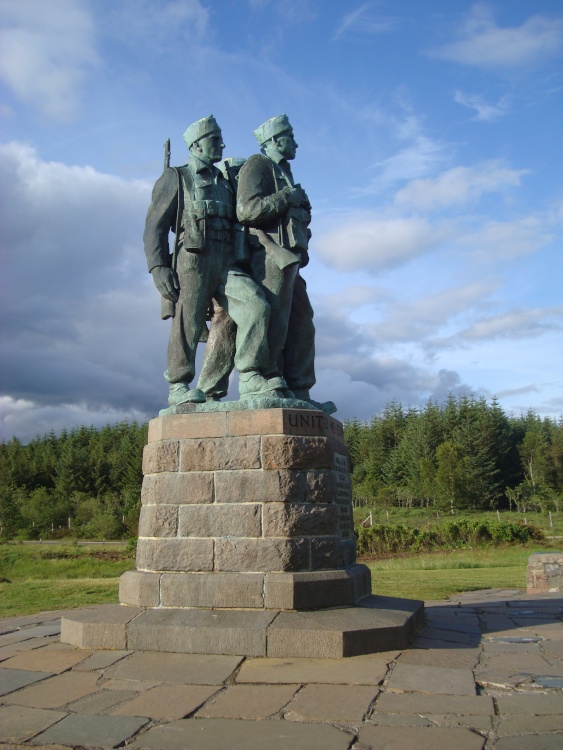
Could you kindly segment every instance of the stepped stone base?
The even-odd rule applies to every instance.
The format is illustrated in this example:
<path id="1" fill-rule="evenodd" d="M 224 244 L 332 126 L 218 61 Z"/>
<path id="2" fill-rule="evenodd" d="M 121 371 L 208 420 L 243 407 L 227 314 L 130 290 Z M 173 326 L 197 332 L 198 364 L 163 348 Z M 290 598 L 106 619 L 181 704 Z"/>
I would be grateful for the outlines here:
<path id="1" fill-rule="evenodd" d="M 94 649 L 124 649 L 168 652 L 252 656 L 315 658 L 338 658 L 405 648 L 414 637 L 423 620 L 423 602 L 387 597 L 367 596 L 356 606 L 301 612 L 264 610 L 162 609 L 145 609 L 120 605 L 106 605 L 70 613 L 62 618 L 61 641 L 81 648 Z"/>
<path id="2" fill-rule="evenodd" d="M 63 617 L 61 641 L 85 648 L 149 650 L 166 652 L 285 657 L 341 657 L 405 647 L 415 633 L 423 614 L 423 603 L 371 595 L 371 575 L 367 566 L 356 563 L 349 465 L 342 424 L 320 411 L 300 407 L 167 414 L 151 421 L 143 459 L 143 479 L 136 568 L 120 578 L 120 604 L 73 613 Z"/>

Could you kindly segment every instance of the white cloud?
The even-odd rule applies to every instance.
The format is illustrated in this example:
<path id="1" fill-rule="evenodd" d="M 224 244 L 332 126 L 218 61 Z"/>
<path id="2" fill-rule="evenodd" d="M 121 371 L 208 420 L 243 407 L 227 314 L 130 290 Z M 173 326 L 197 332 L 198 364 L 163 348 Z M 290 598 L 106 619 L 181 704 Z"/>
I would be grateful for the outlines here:
<path id="1" fill-rule="evenodd" d="M 463 106 L 475 110 L 477 114 L 473 119 L 482 122 L 491 122 L 499 120 L 507 114 L 510 108 L 511 101 L 508 95 L 501 96 L 496 104 L 490 104 L 485 101 L 483 97 L 479 95 L 467 94 L 461 91 L 456 91 L 454 95 L 455 101 Z"/>
<path id="2" fill-rule="evenodd" d="M 474 167 L 456 167 L 446 171 L 434 178 L 413 180 L 396 194 L 395 201 L 397 205 L 405 205 L 420 210 L 433 210 L 475 202 L 485 193 L 496 192 L 519 186 L 523 175 L 528 174 L 529 170 L 516 170 L 510 169 L 498 161 L 488 161 Z"/>
<path id="3" fill-rule="evenodd" d="M 365 329 L 375 341 L 404 342 L 418 342 L 445 326 L 456 316 L 473 308 L 480 303 L 498 287 L 498 283 L 490 280 L 469 283 L 464 285 L 447 289 L 439 293 L 413 300 L 397 302 L 389 306 L 387 314 L 379 324 L 366 324 Z"/>
<path id="4" fill-rule="evenodd" d="M 385 16 L 372 13 L 373 3 L 368 3 L 363 4 L 342 18 L 333 36 L 333 40 L 339 39 L 344 36 L 350 34 L 358 34 L 371 36 L 389 32 L 397 28 L 401 21 L 400 17 L 394 16 Z"/>
<path id="5" fill-rule="evenodd" d="M 460 238 L 460 244 L 468 246 L 477 260 L 486 262 L 495 263 L 499 261 L 506 261 L 535 252 L 552 242 L 555 237 L 550 228 L 549 217 L 537 216 L 532 215 L 511 221 L 504 221 L 491 220 L 483 224 L 482 228 L 474 232 L 470 232 Z"/>
<path id="6" fill-rule="evenodd" d="M 426 175 L 434 171 L 437 166 L 443 163 L 445 157 L 443 145 L 420 133 L 413 136 L 413 142 L 388 158 L 378 162 L 374 165 L 379 171 L 377 178 L 371 183 L 370 190 L 382 190 L 388 186 L 401 181 L 415 179 Z"/>
<path id="7" fill-rule="evenodd" d="M 437 247 L 446 237 L 445 230 L 434 227 L 426 219 L 414 217 L 410 218 L 373 218 L 360 215 L 349 219 L 318 239 L 315 249 L 318 256 L 330 266 L 337 269 L 351 271 L 363 270 L 369 272 L 373 272 L 400 265 Z"/>
<path id="8" fill-rule="evenodd" d="M 64 121 L 72 119 L 79 109 L 82 84 L 90 71 L 100 64 L 95 47 L 95 33 L 93 21 L 87 4 L 81 0 L 58 0 L 54 3 L 48 3 L 43 0 L 5 0 L 2 4 L 3 29 L 0 33 L 0 75 L 17 97 L 30 105 L 35 106 L 48 117 Z"/>
<path id="9" fill-rule="evenodd" d="M 553 18 L 537 15 L 528 18 L 521 26 L 500 28 L 495 22 L 490 7 L 482 2 L 473 5 L 459 33 L 460 38 L 443 46 L 429 51 L 431 56 L 463 64 L 506 71 L 539 65 L 549 59 L 561 55 L 563 44 L 563 18 Z"/>

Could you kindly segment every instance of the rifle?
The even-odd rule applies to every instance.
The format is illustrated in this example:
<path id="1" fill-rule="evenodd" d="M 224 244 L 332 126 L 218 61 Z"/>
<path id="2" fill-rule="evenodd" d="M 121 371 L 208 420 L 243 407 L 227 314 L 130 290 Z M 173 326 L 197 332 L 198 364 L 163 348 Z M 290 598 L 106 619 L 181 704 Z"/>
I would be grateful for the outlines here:
<path id="1" fill-rule="evenodd" d="M 178 169 L 174 168 L 178 181 L 178 207 L 176 221 L 174 246 L 173 250 L 171 267 L 175 272 L 177 265 L 178 243 L 178 237 L 180 229 L 181 213 L 180 201 L 181 197 L 181 191 L 182 187 L 180 174 Z M 175 316 L 175 303 L 161 296 L 161 319 L 166 320 Z M 170 168 L 170 139 L 167 139 L 164 144 L 164 170 Z"/>

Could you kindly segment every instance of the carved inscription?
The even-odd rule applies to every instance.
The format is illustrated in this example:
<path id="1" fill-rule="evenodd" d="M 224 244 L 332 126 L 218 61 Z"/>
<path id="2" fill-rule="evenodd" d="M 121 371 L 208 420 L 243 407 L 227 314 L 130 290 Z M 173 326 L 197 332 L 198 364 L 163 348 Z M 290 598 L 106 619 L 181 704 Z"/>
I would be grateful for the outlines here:
<path id="1" fill-rule="evenodd" d="M 296 409 L 292 409 L 284 412 L 284 431 L 286 434 L 305 435 L 315 435 L 332 437 L 342 442 L 344 438 L 343 425 L 337 420 L 320 412 L 314 411 L 303 411 Z"/>
<path id="2" fill-rule="evenodd" d="M 337 481 L 336 500 L 339 510 L 339 534 L 342 539 L 348 539 L 352 537 L 353 533 L 353 522 L 352 503 L 351 482 L 348 465 L 348 457 L 335 451 L 334 456 L 334 469 Z"/>

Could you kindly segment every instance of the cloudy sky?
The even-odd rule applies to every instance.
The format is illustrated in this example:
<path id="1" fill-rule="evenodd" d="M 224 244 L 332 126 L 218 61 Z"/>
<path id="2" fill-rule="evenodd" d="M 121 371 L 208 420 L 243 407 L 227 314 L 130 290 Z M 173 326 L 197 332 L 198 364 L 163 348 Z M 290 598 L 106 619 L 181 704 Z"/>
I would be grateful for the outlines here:
<path id="1" fill-rule="evenodd" d="M 186 163 L 183 129 L 193 121 L 212 112 L 222 125 L 227 155 L 246 157 L 258 149 L 251 131 L 268 118 L 286 111 L 292 121 L 299 147 L 293 171 L 313 203 L 311 262 L 304 272 L 317 317 L 317 398 L 335 400 L 339 418 L 369 418 L 392 399 L 415 406 L 454 392 L 498 397 L 506 411 L 517 413 L 530 407 L 556 418 L 563 412 L 562 171 L 563 8 L 557 0 L 424 0 L 2 0 L 0 7 L 0 156 L 2 180 L 2 365 L 0 383 L 0 438 L 28 438 L 51 429 L 151 417 L 166 405 L 167 387 L 162 377 L 169 325 L 159 319 L 159 297 L 146 270 L 141 239 L 151 188 L 162 169 L 162 142 L 171 137 L 173 164 Z"/>

